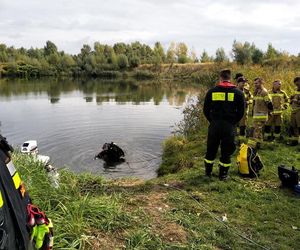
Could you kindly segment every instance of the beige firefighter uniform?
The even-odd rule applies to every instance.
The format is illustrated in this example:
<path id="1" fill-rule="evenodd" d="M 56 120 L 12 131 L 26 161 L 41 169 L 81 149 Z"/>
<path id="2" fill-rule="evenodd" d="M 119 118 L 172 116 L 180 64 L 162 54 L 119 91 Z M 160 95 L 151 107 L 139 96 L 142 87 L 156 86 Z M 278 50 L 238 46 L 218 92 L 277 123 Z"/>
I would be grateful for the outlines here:
<path id="1" fill-rule="evenodd" d="M 274 137 L 272 138 L 279 138 L 281 133 L 282 120 L 282 116 L 283 110 L 287 109 L 289 100 L 287 95 L 284 91 L 280 90 L 276 91 L 272 90 L 269 95 L 271 98 L 273 106 L 273 110 L 271 113 L 268 117 L 268 121 L 266 123 L 265 130 L 265 134 L 266 138 L 271 138 L 272 136 L 272 127 L 274 127 L 273 135 Z"/>
<path id="2" fill-rule="evenodd" d="M 271 126 L 281 126 L 282 122 L 282 116 L 283 110 L 287 109 L 289 100 L 287 95 L 284 91 L 280 90 L 276 92 L 275 92 L 272 90 L 269 95 L 271 98 L 271 99 L 273 106 L 273 110 L 269 116 L 266 125 Z"/>
<path id="3" fill-rule="evenodd" d="M 293 138 L 292 139 L 300 141 L 299 135 L 300 125 L 300 91 L 295 91 L 297 92 L 293 94 L 290 99 L 291 109 L 291 125 L 293 136 Z"/>
<path id="4" fill-rule="evenodd" d="M 249 108 L 250 104 L 252 104 L 253 100 L 252 101 L 252 96 L 251 92 L 247 89 L 244 89 L 243 94 L 244 92 L 245 102 L 245 110 L 243 118 L 241 119 L 238 125 L 239 127 L 243 126 L 247 126 L 247 122 L 248 118 Z"/>
<path id="5" fill-rule="evenodd" d="M 255 144 L 260 143 L 263 139 L 263 129 L 265 124 L 268 119 L 268 115 L 269 109 L 268 105 L 272 103 L 269 95 L 267 90 L 263 87 L 262 88 L 262 89 L 255 91 L 254 93 L 253 102 L 254 100 L 253 109 L 253 125 L 254 129 L 253 140 L 248 141 L 250 144 L 255 143 Z"/>

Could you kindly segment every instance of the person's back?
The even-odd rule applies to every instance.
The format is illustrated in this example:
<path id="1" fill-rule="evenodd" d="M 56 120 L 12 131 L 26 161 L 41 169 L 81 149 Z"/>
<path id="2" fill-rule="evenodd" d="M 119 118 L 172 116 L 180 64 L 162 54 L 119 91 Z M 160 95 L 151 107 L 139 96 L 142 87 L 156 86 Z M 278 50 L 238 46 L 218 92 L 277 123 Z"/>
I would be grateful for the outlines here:
<path id="1" fill-rule="evenodd" d="M 219 163 L 219 176 L 220 180 L 226 179 L 228 170 L 231 163 L 230 157 L 235 150 L 235 144 L 234 140 L 235 132 L 235 128 L 237 124 L 242 118 L 244 114 L 244 94 L 236 88 L 236 86 L 230 83 L 231 72 L 228 70 L 223 70 L 220 74 L 221 82 L 216 86 L 210 89 L 207 93 L 205 98 L 203 111 L 205 116 L 210 123 L 208 132 L 207 145 L 207 152 L 204 160 L 206 175 L 211 176 L 213 165 L 218 149 L 219 145 L 221 145 L 221 155 Z"/>
<path id="2" fill-rule="evenodd" d="M 204 106 L 204 113 L 206 117 L 209 121 L 226 121 L 232 124 L 237 124 L 240 119 L 244 113 L 244 102 L 242 106 L 241 104 L 244 98 L 243 93 L 239 90 L 232 84 L 228 81 L 223 81 L 216 86 L 209 90 L 206 95 Z"/>

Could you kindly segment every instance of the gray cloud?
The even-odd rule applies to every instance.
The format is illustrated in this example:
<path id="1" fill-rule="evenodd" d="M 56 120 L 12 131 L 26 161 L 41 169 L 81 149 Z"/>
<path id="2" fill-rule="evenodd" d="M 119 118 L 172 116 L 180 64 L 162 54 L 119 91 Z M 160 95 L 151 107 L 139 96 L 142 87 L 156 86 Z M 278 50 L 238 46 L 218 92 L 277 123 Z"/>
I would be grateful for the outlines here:
<path id="1" fill-rule="evenodd" d="M 264 50 L 270 41 L 276 48 L 289 51 L 291 53 L 296 54 L 300 52 L 300 48 L 298 47 L 300 30 L 300 3 L 296 0 L 281 1 L 277 0 L 255 0 L 246 2 L 234 0 L 205 0 L 201 1 L 189 0 L 125 0 L 103 1 L 96 0 L 76 1 L 63 0 L 49 1 L 28 0 L 21 4 L 17 1 L 0 0 L 0 41 L 18 47 L 43 47 L 47 39 L 55 42 L 60 49 L 72 53 L 78 53 L 84 43 L 92 44 L 96 41 L 108 43 L 140 41 L 152 45 L 157 41 L 161 41 L 166 47 L 172 41 L 178 42 L 183 41 L 190 47 L 194 47 L 199 54 L 205 49 L 212 54 L 218 47 L 224 47 L 226 51 L 230 50 L 234 40 L 253 42 Z"/>

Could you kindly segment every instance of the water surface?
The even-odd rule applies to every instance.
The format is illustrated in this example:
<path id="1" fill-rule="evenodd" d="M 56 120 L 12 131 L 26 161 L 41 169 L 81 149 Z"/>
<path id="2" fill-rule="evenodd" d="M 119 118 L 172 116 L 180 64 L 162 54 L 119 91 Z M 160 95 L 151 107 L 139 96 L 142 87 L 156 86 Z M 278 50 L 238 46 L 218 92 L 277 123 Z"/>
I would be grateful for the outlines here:
<path id="1" fill-rule="evenodd" d="M 65 166 L 76 172 L 88 171 L 114 178 L 125 176 L 134 176 L 148 179 L 156 176 L 155 172 L 161 162 L 162 142 L 172 133 L 174 124 L 182 120 L 182 108 L 190 97 L 197 95 L 197 90 L 190 85 L 170 82 L 151 82 L 96 80 L 64 80 L 48 79 L 27 81 L 23 80 L 2 80 L 0 82 L 0 107 L 1 133 L 15 146 L 19 146 L 26 140 L 37 140 L 40 154 L 49 155 L 54 166 L 60 167 Z M 125 151 L 126 162 L 115 166 L 107 166 L 100 160 L 93 160 L 94 155 L 100 151 L 103 144 L 112 141 L 116 143 Z"/>

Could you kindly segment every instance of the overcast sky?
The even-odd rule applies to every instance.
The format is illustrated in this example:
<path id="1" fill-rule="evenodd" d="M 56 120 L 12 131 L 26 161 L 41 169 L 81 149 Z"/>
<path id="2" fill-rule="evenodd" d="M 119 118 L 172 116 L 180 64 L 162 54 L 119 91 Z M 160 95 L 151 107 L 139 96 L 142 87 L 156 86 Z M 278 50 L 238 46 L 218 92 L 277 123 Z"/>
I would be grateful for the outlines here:
<path id="1" fill-rule="evenodd" d="M 69 53 L 78 53 L 83 44 L 92 44 L 96 41 L 107 44 L 113 44 L 117 42 L 128 42 L 139 41 L 152 46 L 156 41 L 160 41 L 167 48 L 171 41 L 178 42 L 185 42 L 190 48 L 194 48 L 199 55 L 205 48 L 212 56 L 217 48 L 223 47 L 227 53 L 230 51 L 234 40 L 254 42 L 260 48 L 266 51 L 267 45 L 270 41 L 276 49 L 287 51 L 292 54 L 298 54 L 300 50 L 300 0 L 250 0 L 246 1 L 224 0 L 132 0 L 42 0 L 0 0 L 0 43 L 4 43 L 10 46 L 30 48 L 31 46 L 41 48 L 49 39 L 57 45 L 59 50 L 63 50 Z"/>

